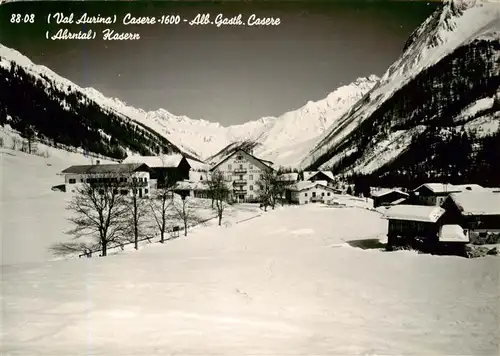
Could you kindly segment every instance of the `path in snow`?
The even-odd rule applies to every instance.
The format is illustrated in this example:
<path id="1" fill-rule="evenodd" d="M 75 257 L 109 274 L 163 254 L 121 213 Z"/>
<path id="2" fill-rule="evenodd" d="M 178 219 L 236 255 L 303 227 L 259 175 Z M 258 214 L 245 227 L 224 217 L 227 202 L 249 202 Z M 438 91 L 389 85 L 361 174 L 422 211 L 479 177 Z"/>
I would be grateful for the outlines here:
<path id="1" fill-rule="evenodd" d="M 492 355 L 499 351 L 499 279 L 498 258 L 493 256 L 472 260 L 462 258 L 421 255 L 410 252 L 386 252 L 349 247 L 343 240 L 369 238 L 386 232 L 386 223 L 377 213 L 357 208 L 334 209 L 310 205 L 269 211 L 260 217 L 226 227 L 212 226 L 195 230 L 186 238 L 180 238 L 163 245 L 156 244 L 133 253 L 99 258 L 51 262 L 29 266 L 7 266 L 2 269 L 2 355 L 153 355 L 158 354 L 209 355 L 321 355 L 345 354 Z"/>

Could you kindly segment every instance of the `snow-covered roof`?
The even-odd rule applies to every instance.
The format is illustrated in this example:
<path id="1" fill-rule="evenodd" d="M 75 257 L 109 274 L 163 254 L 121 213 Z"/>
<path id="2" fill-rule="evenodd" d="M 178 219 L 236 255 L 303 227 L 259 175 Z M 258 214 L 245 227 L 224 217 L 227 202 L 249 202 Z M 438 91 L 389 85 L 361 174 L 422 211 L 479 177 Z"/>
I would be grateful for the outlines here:
<path id="1" fill-rule="evenodd" d="M 300 181 L 296 183 L 290 188 L 290 189 L 294 191 L 302 191 L 317 187 L 318 187 L 334 192 L 337 190 L 333 188 L 328 186 L 326 181 L 318 181 L 314 182 L 306 181 Z"/>
<path id="2" fill-rule="evenodd" d="M 402 191 L 398 189 L 391 189 L 383 188 L 376 191 L 374 191 L 371 193 L 372 197 L 380 197 L 388 194 L 392 192 L 396 192 L 400 194 L 405 196 L 409 196 L 409 194 Z"/>
<path id="3" fill-rule="evenodd" d="M 444 225 L 440 227 L 439 236 L 439 241 L 442 242 L 469 242 L 469 238 L 464 234 L 464 230 L 461 226 L 454 224 L 452 225 Z"/>
<path id="4" fill-rule="evenodd" d="M 162 167 L 169 168 L 178 167 L 183 157 L 181 154 L 173 154 L 169 155 L 147 156 L 133 155 L 135 156 L 129 156 L 122 161 L 122 163 L 146 163 L 149 167 L 154 168 Z"/>
<path id="5" fill-rule="evenodd" d="M 451 199 L 463 215 L 500 215 L 500 193 L 484 190 L 486 191 L 470 191 L 450 194 L 449 199 Z"/>
<path id="6" fill-rule="evenodd" d="M 405 198 L 401 198 L 399 199 L 398 199 L 390 203 L 392 205 L 396 205 L 401 203 L 405 201 L 407 199 Z"/>
<path id="7" fill-rule="evenodd" d="M 329 178 L 333 180 L 334 180 L 334 176 L 332 172 L 330 171 L 305 171 L 303 172 L 304 180 L 308 180 L 310 179 L 317 174 L 321 172 Z"/>
<path id="8" fill-rule="evenodd" d="M 191 158 L 186 158 L 186 159 L 191 167 L 192 169 L 199 170 L 208 171 L 211 167 L 210 165 L 205 163 L 199 162 L 195 160 L 189 159 Z"/>
<path id="9" fill-rule="evenodd" d="M 175 188 L 175 189 L 180 190 L 207 190 L 208 188 L 204 181 L 194 181 L 184 180 L 176 183 Z"/>
<path id="10" fill-rule="evenodd" d="M 468 190 L 483 190 L 484 188 L 477 184 L 469 184 L 457 185 L 441 183 L 425 183 L 415 189 L 414 188 L 414 192 L 419 190 L 423 187 L 425 187 L 435 194 L 449 193 L 460 192 Z"/>
<path id="11" fill-rule="evenodd" d="M 383 218 L 387 219 L 406 220 L 426 222 L 435 222 L 443 215 L 445 211 L 443 208 L 435 206 L 413 205 L 394 205 L 386 209 L 384 213 Z"/>
<path id="12" fill-rule="evenodd" d="M 60 173 L 65 174 L 116 174 L 127 173 L 135 171 L 141 168 L 145 170 L 149 171 L 149 167 L 145 167 L 143 163 L 128 163 L 126 164 L 107 164 L 85 165 L 77 165 L 71 166 L 65 169 Z"/>
<path id="13" fill-rule="evenodd" d="M 298 179 L 298 173 L 293 173 L 293 172 L 291 173 L 284 173 L 279 175 L 278 178 L 281 181 L 297 181 Z"/>

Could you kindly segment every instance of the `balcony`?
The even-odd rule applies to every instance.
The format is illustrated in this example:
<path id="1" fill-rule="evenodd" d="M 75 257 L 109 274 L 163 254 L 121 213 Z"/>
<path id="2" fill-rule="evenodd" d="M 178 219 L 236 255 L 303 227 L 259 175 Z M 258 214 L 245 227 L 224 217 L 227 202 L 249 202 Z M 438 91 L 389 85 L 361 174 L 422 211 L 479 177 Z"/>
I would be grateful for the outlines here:
<path id="1" fill-rule="evenodd" d="M 318 202 L 323 203 L 323 198 L 321 197 L 313 197 L 309 200 L 313 203 L 317 203 Z"/>
<path id="2" fill-rule="evenodd" d="M 247 183 L 247 181 L 245 180 L 236 180 L 232 183 L 235 185 L 246 185 Z"/>
<path id="3" fill-rule="evenodd" d="M 245 174 L 247 173 L 247 169 L 243 168 L 239 168 L 237 169 L 236 169 L 233 171 L 235 175 L 236 174 Z"/>
<path id="4" fill-rule="evenodd" d="M 239 188 L 241 189 L 235 189 L 233 190 L 234 194 L 246 194 L 247 192 L 246 190 Z"/>

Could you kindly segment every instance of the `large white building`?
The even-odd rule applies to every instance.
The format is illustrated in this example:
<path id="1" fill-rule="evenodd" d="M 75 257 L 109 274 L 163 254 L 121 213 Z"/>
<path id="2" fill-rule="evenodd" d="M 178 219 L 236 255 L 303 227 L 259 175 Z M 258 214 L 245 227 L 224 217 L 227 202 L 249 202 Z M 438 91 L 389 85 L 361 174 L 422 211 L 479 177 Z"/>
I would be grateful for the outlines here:
<path id="1" fill-rule="evenodd" d="M 138 189 L 137 193 L 139 197 L 145 197 L 149 196 L 151 191 L 150 182 L 150 175 L 151 169 L 145 164 L 135 163 L 129 164 L 109 164 L 79 165 L 71 166 L 61 172 L 65 179 L 65 192 L 74 193 L 85 184 L 94 184 L 98 187 L 99 183 L 105 183 L 111 180 L 118 182 L 117 187 L 118 193 L 122 195 L 132 195 L 132 189 Z"/>
<path id="2" fill-rule="evenodd" d="M 262 160 L 245 151 L 238 149 L 217 164 L 212 167 L 210 171 L 213 172 L 217 170 L 223 174 L 226 178 L 226 180 L 232 189 L 233 196 L 237 202 L 250 201 L 258 200 L 259 190 L 257 183 L 264 172 L 273 171 L 272 162 Z"/>

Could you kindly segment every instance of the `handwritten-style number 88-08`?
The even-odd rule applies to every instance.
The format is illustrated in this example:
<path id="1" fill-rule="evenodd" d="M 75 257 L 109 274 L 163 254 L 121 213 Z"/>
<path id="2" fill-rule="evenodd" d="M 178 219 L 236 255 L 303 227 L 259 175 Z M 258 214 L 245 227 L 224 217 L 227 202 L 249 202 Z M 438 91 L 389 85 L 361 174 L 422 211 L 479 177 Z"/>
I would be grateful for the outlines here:
<path id="1" fill-rule="evenodd" d="M 10 22 L 13 23 L 34 23 L 35 21 L 35 14 L 24 14 L 26 15 L 18 14 L 12 14 L 11 17 Z"/>

